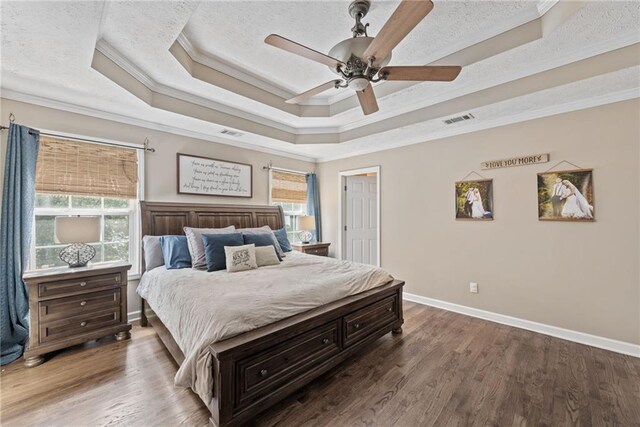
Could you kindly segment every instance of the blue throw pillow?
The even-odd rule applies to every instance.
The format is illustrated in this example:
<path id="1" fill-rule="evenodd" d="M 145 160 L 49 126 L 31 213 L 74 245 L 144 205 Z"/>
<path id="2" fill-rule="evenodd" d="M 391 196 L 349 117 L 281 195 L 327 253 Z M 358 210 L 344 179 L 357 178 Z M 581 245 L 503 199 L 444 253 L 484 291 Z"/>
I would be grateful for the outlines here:
<path id="1" fill-rule="evenodd" d="M 226 269 L 226 257 L 224 247 L 227 246 L 240 246 L 244 244 L 242 233 L 227 233 L 223 234 L 203 234 L 202 239 L 204 246 L 207 269 L 208 272 L 222 270 Z"/>
<path id="2" fill-rule="evenodd" d="M 293 250 L 289 240 L 288 241 L 287 233 L 285 228 L 282 228 L 278 230 L 274 230 L 273 233 L 276 237 L 280 245 L 283 252 L 290 252 Z"/>
<path id="3" fill-rule="evenodd" d="M 243 233 L 244 244 L 254 244 L 256 247 L 273 246 L 276 251 L 279 260 L 282 261 L 282 258 L 274 244 L 273 236 L 273 232 L 266 232 L 264 233 L 253 233 L 249 234 Z"/>
<path id="4" fill-rule="evenodd" d="M 186 236 L 182 235 L 166 235 L 159 238 L 163 256 L 164 264 L 167 269 L 172 269 L 191 268 L 191 259 L 188 247 Z"/>

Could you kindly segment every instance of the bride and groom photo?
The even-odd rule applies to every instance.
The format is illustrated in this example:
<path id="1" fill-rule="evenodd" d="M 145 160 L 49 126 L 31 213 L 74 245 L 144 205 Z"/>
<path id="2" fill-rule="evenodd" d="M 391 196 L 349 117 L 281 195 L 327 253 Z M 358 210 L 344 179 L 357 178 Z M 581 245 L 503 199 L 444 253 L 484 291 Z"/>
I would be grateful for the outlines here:
<path id="1" fill-rule="evenodd" d="M 578 170 L 576 171 L 567 171 L 538 174 L 538 194 L 539 220 L 562 220 L 585 221 L 594 221 L 592 170 Z"/>
<path id="2" fill-rule="evenodd" d="M 464 181 L 456 183 L 456 219 L 489 220 L 493 220 L 493 197 L 492 180 L 482 180 L 478 181 Z"/>

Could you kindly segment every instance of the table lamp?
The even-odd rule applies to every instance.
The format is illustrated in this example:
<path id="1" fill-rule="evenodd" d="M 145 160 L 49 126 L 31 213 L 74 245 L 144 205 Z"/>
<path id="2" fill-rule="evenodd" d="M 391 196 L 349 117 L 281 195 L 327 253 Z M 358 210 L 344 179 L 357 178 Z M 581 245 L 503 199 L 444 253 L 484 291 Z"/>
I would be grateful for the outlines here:
<path id="1" fill-rule="evenodd" d="M 315 222 L 315 216 L 300 216 L 298 220 L 299 237 L 302 243 L 306 244 L 310 243 L 311 239 L 313 238 L 313 234 L 310 230 L 315 230 L 316 227 Z"/>
<path id="2" fill-rule="evenodd" d="M 55 218 L 55 239 L 56 243 L 70 244 L 62 249 L 59 255 L 60 259 L 69 264 L 69 268 L 74 268 L 86 266 L 89 261 L 95 257 L 96 253 L 95 249 L 86 242 L 96 242 L 100 241 L 100 217 L 94 216 L 61 216 Z"/>

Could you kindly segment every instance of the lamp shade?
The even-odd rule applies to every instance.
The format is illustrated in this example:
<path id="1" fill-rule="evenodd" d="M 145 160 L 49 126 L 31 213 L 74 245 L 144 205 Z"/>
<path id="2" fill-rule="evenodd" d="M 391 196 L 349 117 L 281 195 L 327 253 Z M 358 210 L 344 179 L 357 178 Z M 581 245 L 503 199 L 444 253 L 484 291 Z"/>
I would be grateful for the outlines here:
<path id="1" fill-rule="evenodd" d="M 77 243 L 99 242 L 100 238 L 100 217 L 94 216 L 73 216 L 69 217 L 65 216 L 55 217 L 55 237 L 56 243 L 68 244 Z"/>
<path id="2" fill-rule="evenodd" d="M 307 231 L 309 230 L 313 230 L 316 228 L 315 221 L 315 217 L 313 216 L 302 216 L 298 218 L 298 229 Z"/>

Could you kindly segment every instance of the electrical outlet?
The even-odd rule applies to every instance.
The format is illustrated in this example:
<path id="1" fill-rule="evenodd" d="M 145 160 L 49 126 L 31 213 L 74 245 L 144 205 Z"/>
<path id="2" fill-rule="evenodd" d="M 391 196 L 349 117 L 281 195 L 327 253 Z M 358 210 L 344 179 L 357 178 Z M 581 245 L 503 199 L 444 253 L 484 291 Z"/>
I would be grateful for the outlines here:
<path id="1" fill-rule="evenodd" d="M 478 284 L 475 282 L 470 282 L 469 289 L 470 292 L 473 293 L 478 293 Z"/>

